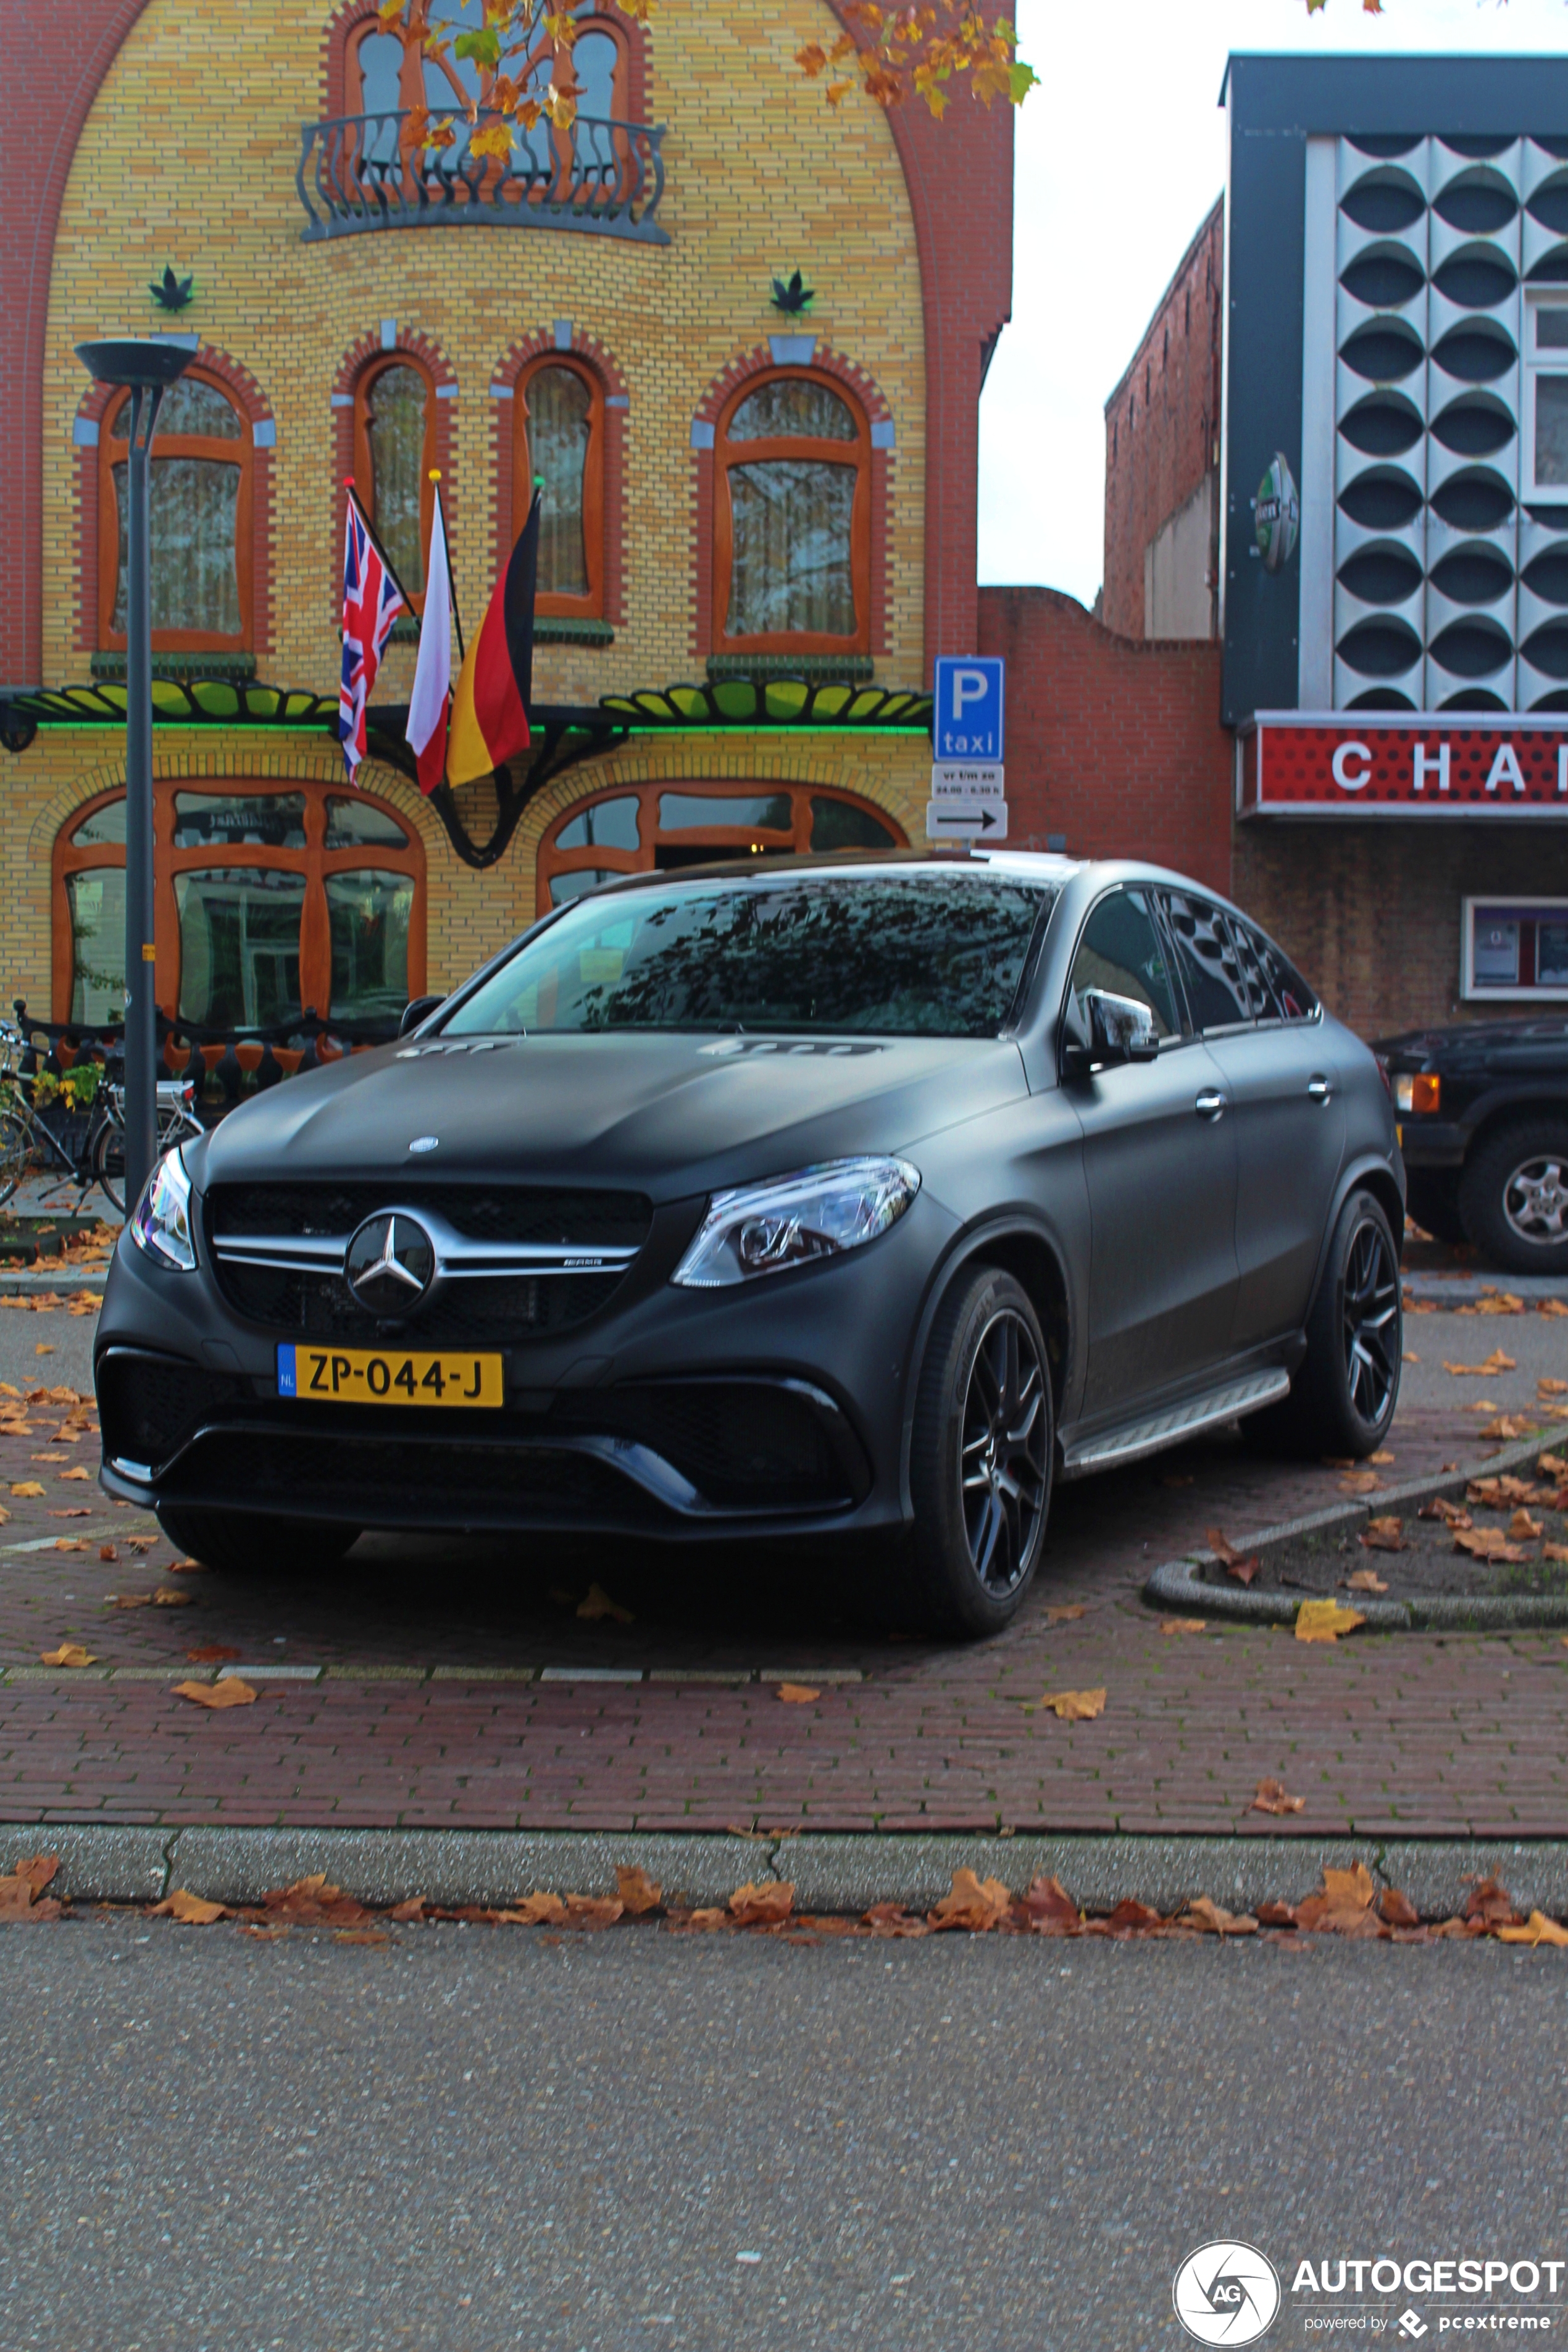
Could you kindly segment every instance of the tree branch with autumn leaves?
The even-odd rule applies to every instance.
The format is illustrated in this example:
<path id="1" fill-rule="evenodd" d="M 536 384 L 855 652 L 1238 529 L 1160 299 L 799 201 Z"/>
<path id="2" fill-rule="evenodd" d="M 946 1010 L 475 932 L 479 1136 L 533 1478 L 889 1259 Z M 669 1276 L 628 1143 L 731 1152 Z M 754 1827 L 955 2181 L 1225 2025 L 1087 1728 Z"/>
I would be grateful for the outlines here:
<path id="1" fill-rule="evenodd" d="M 918 98 L 940 119 L 953 93 L 967 86 L 973 99 L 1020 105 L 1039 77 L 1016 55 L 1016 28 L 1006 16 L 988 17 L 966 0 L 911 0 L 911 4 L 886 8 L 874 0 L 842 0 L 837 11 L 847 28 L 829 48 L 812 43 L 796 52 L 795 62 L 807 80 L 824 79 L 824 98 L 835 109 L 857 88 L 884 110 Z M 537 0 L 484 0 L 483 26 L 467 28 L 431 15 L 432 0 L 381 0 L 381 23 L 431 58 L 470 67 L 479 92 L 466 101 L 469 152 L 506 162 L 511 152 L 511 122 L 530 132 L 543 119 L 563 131 L 576 119 L 578 92 L 571 58 L 577 37 L 593 21 Z M 453 124 L 422 105 L 410 109 L 401 134 L 404 149 L 449 147 L 457 136 Z M 616 0 L 621 11 L 640 24 L 649 22 L 654 0 Z M 552 76 L 545 89 L 536 87 L 546 49 Z M 521 57 L 525 62 L 521 81 L 507 68 Z M 479 122 L 480 111 L 499 119 Z"/>

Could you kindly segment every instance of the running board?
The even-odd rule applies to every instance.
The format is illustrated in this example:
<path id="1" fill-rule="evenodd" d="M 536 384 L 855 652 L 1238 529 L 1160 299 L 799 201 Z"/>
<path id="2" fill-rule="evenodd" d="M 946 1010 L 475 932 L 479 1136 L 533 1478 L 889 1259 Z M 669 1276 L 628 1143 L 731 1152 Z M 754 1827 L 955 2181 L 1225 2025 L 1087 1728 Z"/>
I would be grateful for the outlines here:
<path id="1" fill-rule="evenodd" d="M 1073 1444 L 1065 1449 L 1061 1476 L 1070 1478 L 1146 1456 L 1279 1400 L 1290 1391 L 1290 1373 L 1277 1366 L 1247 1376 L 1117 1430 Z"/>

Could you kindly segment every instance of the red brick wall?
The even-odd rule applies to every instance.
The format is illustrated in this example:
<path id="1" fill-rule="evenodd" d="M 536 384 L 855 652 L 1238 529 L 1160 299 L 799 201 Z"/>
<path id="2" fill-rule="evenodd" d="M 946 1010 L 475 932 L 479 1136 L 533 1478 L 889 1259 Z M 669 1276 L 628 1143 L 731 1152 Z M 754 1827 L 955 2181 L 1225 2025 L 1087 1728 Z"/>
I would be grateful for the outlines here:
<path id="1" fill-rule="evenodd" d="M 42 394 L 44 343 L 54 237 L 62 197 L 79 132 L 108 66 L 146 0 L 5 0 L 8 134 L 0 143 L 0 304 L 5 325 L 0 352 L 0 686 L 36 686 L 41 682 L 42 541 Z"/>
<path id="2" fill-rule="evenodd" d="M 979 590 L 979 652 L 1007 659 L 1006 771 L 1011 845 L 1045 849 L 1050 835 L 1065 835 L 1068 854 L 1088 856 L 1137 856 L 1167 865 L 1228 894 L 1231 886 L 1232 739 L 1219 725 L 1221 647 L 1209 642 L 1146 643 L 1115 635 L 1067 594 L 1040 588 L 984 587 Z"/>
<path id="3" fill-rule="evenodd" d="M 1187 502 L 1219 459 L 1224 240 L 1223 197 L 1199 230 L 1152 318 L 1130 366 L 1105 405 L 1106 455 L 1102 615 L 1107 626 L 1126 636 L 1142 639 L 1144 632 L 1144 554 L 1163 524 Z"/>

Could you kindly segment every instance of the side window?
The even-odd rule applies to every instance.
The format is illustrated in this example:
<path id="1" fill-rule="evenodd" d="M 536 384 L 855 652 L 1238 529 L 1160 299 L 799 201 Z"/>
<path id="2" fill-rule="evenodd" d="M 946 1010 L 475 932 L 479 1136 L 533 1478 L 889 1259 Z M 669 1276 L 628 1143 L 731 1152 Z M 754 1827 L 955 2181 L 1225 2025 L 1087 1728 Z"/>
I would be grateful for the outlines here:
<path id="1" fill-rule="evenodd" d="M 1317 1011 L 1317 1001 L 1310 989 L 1273 942 L 1248 922 L 1232 915 L 1228 924 L 1236 942 L 1239 963 L 1253 1003 L 1256 1017 L 1263 1020 L 1297 1021 L 1310 1019 Z"/>
<path id="2" fill-rule="evenodd" d="M 1233 940 L 1220 909 L 1201 898 L 1176 892 L 1166 892 L 1164 903 L 1179 971 L 1194 1027 L 1201 1033 L 1245 1024 L 1252 1015 Z"/>
<path id="3" fill-rule="evenodd" d="M 1131 998 L 1149 1007 L 1161 1039 L 1179 1035 L 1181 1024 L 1173 982 L 1162 940 L 1144 893 L 1121 888 L 1102 898 L 1090 914 L 1076 954 L 1069 984 L 1075 999 L 1092 989 Z"/>

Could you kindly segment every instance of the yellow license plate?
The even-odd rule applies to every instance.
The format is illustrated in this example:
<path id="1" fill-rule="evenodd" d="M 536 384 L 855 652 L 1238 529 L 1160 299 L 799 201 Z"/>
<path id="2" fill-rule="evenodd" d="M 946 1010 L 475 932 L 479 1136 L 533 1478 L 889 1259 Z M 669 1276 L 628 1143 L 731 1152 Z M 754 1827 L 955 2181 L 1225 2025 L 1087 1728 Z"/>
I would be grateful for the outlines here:
<path id="1" fill-rule="evenodd" d="M 277 1348 L 279 1395 L 294 1400 L 398 1405 L 500 1408 L 503 1403 L 503 1359 L 500 1353 L 406 1352 L 400 1350 L 334 1349 L 283 1343 Z"/>

